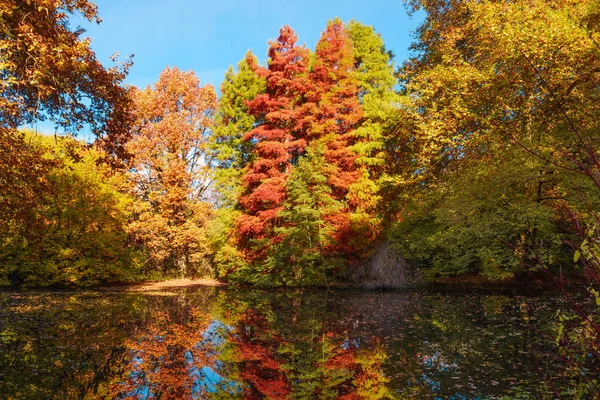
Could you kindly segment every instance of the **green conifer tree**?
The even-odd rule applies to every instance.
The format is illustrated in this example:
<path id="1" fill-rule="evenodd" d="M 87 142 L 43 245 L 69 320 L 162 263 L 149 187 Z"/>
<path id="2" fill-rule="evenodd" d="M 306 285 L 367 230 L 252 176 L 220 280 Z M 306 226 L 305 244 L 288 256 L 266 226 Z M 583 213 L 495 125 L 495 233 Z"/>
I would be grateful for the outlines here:
<path id="1" fill-rule="evenodd" d="M 251 160 L 253 148 L 253 142 L 242 139 L 244 135 L 252 129 L 256 121 L 255 117 L 248 113 L 246 102 L 265 92 L 265 79 L 256 74 L 251 66 L 257 63 L 256 57 L 248 50 L 244 59 L 239 62 L 237 72 L 230 66 L 220 87 L 221 95 L 210 144 L 216 161 L 214 172 L 214 181 L 220 207 L 216 213 L 216 217 L 211 223 L 209 228 L 214 260 L 218 270 L 216 275 L 224 276 L 234 269 L 244 264 L 244 259 L 234 243 L 232 231 L 235 227 L 240 214 L 239 210 L 235 207 L 242 187 L 241 177 L 247 164 Z"/>
<path id="2" fill-rule="evenodd" d="M 333 245 L 334 227 L 324 216 L 334 215 L 342 211 L 343 203 L 332 196 L 332 190 L 328 183 L 330 177 L 337 170 L 325 160 L 325 151 L 323 146 L 308 147 L 305 154 L 299 161 L 297 166 L 291 173 L 286 186 L 286 199 L 284 203 L 284 210 L 279 213 L 279 217 L 287 223 L 275 231 L 283 237 L 268 259 L 268 263 L 273 265 L 270 269 L 279 271 L 277 278 L 284 285 L 326 285 L 329 280 L 329 272 L 339 264 L 331 254 L 327 254 Z"/>
<path id="3" fill-rule="evenodd" d="M 246 102 L 265 92 L 265 79 L 254 72 L 250 65 L 257 63 L 256 57 L 248 50 L 244 59 L 238 63 L 237 73 L 231 65 L 220 88 L 221 96 L 211 139 L 211 147 L 215 153 L 216 166 L 214 179 L 219 196 L 219 202 L 227 207 L 235 204 L 239 195 L 239 191 L 242 186 L 240 178 L 246 165 L 250 160 L 253 146 L 251 141 L 243 140 L 244 134 L 252 129 L 256 121 L 255 117 L 248 113 Z"/>
<path id="4" fill-rule="evenodd" d="M 352 42 L 355 63 L 354 76 L 359 83 L 360 91 L 358 95 L 362 111 L 362 117 L 353 133 L 353 145 L 351 149 L 358 155 L 355 161 L 360 172 L 359 178 L 350 186 L 348 196 L 350 203 L 356 205 L 355 211 L 352 215 L 351 220 L 358 239 L 365 245 L 365 252 L 373 247 L 372 242 L 380 237 L 382 229 L 381 184 L 384 179 L 386 159 L 386 142 L 393 131 L 393 122 L 397 116 L 400 97 L 395 90 L 396 79 L 394 75 L 394 67 L 390 53 L 386 51 L 382 38 L 373 28 L 352 20 L 346 25 Z"/>

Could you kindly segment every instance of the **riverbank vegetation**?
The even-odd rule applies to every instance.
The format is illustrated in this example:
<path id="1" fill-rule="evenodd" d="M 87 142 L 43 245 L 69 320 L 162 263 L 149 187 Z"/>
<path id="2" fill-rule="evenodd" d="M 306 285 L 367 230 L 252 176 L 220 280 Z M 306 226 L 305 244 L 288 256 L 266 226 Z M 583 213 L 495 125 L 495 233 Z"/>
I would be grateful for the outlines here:
<path id="1" fill-rule="evenodd" d="M 200 83 L 194 72 L 166 67 L 153 86 L 142 89 L 122 83 L 132 63 L 129 59 L 108 69 L 98 62 L 82 32 L 69 30 L 68 19 L 75 12 L 93 21 L 98 18 L 94 4 L 60 1 L 6 3 L 2 12 L 3 85 L 2 89 L 0 283 L 31 286 L 84 285 L 151 278 L 213 276 L 223 280 L 269 286 L 327 285 L 346 280 L 375 257 L 377 248 L 391 249 L 428 279 L 477 274 L 492 280 L 510 279 L 540 268 L 578 273 L 594 257 L 598 180 L 597 89 L 598 85 L 597 4 L 591 1 L 495 3 L 409 1 L 411 11 L 423 9 L 426 17 L 415 35 L 412 58 L 397 61 L 374 29 L 357 22 L 329 21 L 313 51 L 301 44 L 291 27 L 285 26 L 269 45 L 267 65 L 260 65 L 250 50 L 236 66 L 227 71 L 218 96 L 214 87 Z M 71 136 L 46 136 L 23 130 L 22 125 L 48 119 Z M 96 137 L 88 144 L 72 137 L 81 131 Z"/>

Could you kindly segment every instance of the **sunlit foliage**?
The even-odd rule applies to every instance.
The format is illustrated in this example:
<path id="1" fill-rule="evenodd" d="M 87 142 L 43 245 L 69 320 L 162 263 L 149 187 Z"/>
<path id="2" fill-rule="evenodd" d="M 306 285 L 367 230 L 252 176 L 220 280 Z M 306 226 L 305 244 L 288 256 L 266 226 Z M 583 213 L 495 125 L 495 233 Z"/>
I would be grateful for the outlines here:
<path id="1" fill-rule="evenodd" d="M 412 177 L 418 188 L 413 208 L 417 216 L 423 203 L 432 210 L 399 224 L 397 239 L 410 254 L 440 274 L 483 273 L 493 279 L 500 279 L 521 272 L 541 271 L 554 281 L 569 302 L 571 311 L 559 315 L 556 344 L 571 381 L 566 390 L 554 394 L 580 398 L 599 397 L 598 385 L 600 329 L 597 324 L 598 312 L 598 202 L 599 176 L 598 93 L 600 60 L 598 2 L 563 0 L 550 2 L 541 0 L 492 2 L 415 0 L 408 3 L 413 10 L 424 10 L 427 18 L 418 30 L 414 56 L 405 63 L 402 72 L 404 89 L 414 102 L 414 119 L 411 138 L 420 150 L 413 155 L 418 167 Z M 568 265 L 571 271 L 576 263 L 583 265 L 592 305 L 576 301 L 565 291 L 563 277 L 552 267 Z M 453 260 L 444 264 L 435 252 L 440 249 Z M 569 253 L 564 244 L 576 250 L 572 261 L 565 257 Z M 497 242 L 504 242 L 509 249 L 499 247 Z M 410 226 L 425 228 L 411 232 Z"/>
<path id="2" fill-rule="evenodd" d="M 11 175 L 10 184 L 20 188 L 18 192 L 11 191 L 1 196 L 3 202 L 13 206 L 2 217 L 0 235 L 0 280 L 4 283 L 20 284 L 41 286 L 55 284 L 68 284 L 85 285 L 133 279 L 138 276 L 136 259 L 133 252 L 128 246 L 128 237 L 126 229 L 132 199 L 120 192 L 124 185 L 124 177 L 99 161 L 103 158 L 103 154 L 73 139 L 38 135 L 26 132 L 20 139 L 27 144 L 19 149 L 18 163 L 20 173 Z M 8 151 L 16 151 L 15 147 L 8 147 Z M 27 161 L 27 166 L 20 164 Z"/>
<path id="3" fill-rule="evenodd" d="M 133 136 L 127 147 L 132 156 L 130 176 L 134 194 L 137 200 L 134 207 L 134 220 L 128 228 L 134 239 L 145 248 L 147 267 L 165 272 L 175 272 L 180 275 L 197 274 L 201 268 L 208 250 L 206 241 L 205 226 L 210 210 L 207 199 L 210 176 L 209 169 L 211 164 L 208 140 L 212 119 L 217 103 L 216 94 L 212 86 L 201 86 L 194 72 L 181 72 L 176 68 L 167 68 L 161 74 L 155 86 L 135 92 L 136 119 Z"/>
<path id="4" fill-rule="evenodd" d="M 516 2 L 445 2 L 413 1 L 411 7 L 426 10 L 426 19 L 417 32 L 413 57 L 405 62 L 401 70 L 403 89 L 413 102 L 411 123 L 403 128 L 412 143 L 413 166 L 402 182 L 412 181 L 413 186 L 406 186 L 407 208 L 395 234 L 402 250 L 424 267 L 431 267 L 434 274 L 453 275 L 471 272 L 482 273 L 493 279 L 502 279 L 526 270 L 540 257 L 551 266 L 565 260 L 564 240 L 573 241 L 571 225 L 564 207 L 582 208 L 581 194 L 589 191 L 590 184 L 585 182 L 590 156 L 584 149 L 591 146 L 597 152 L 598 136 L 591 116 L 598 113 L 596 67 L 599 55 L 592 33 L 597 28 L 590 13 L 592 2 L 554 1 L 528 1 L 527 5 Z M 593 209 L 598 207 L 597 196 L 588 199 Z"/>
<path id="5" fill-rule="evenodd" d="M 82 38 L 83 29 L 72 29 L 69 20 L 72 15 L 79 14 L 91 22 L 101 22 L 95 4 L 86 0 L 8 0 L 0 3 L 0 51 L 2 58 L 0 73 L 2 80 L 0 89 L 0 135 L 5 135 L 5 128 L 17 128 L 23 124 L 49 119 L 65 132 L 76 133 L 85 128 L 93 132 L 107 151 L 107 156 L 126 157 L 123 146 L 129 137 L 128 112 L 130 105 L 127 88 L 122 84 L 131 64 L 129 60 L 117 66 L 107 69 L 97 59 L 90 47 L 90 40 Z"/>
<path id="6" fill-rule="evenodd" d="M 308 89 L 308 77 L 309 49 L 296 45 L 297 37 L 291 28 L 286 26 L 282 28 L 278 39 L 270 44 L 268 69 L 255 66 L 257 74 L 266 78 L 266 92 L 257 96 L 247 103 L 250 112 L 258 121 L 257 126 L 245 134 L 244 140 L 254 142 L 252 160 L 246 169 L 242 178 L 243 190 L 239 202 L 243 212 L 236 227 L 239 245 L 245 251 L 246 257 L 253 261 L 263 259 L 269 247 L 280 240 L 274 232 L 274 228 L 278 226 L 278 213 L 283 209 L 282 204 L 285 197 L 285 184 L 292 167 L 292 158 L 301 155 L 306 145 L 305 132 L 296 125 L 299 111 L 295 104 L 304 96 Z"/>
<path id="7" fill-rule="evenodd" d="M 242 191 L 232 205 L 240 211 L 228 213 L 230 221 L 236 220 L 236 226 L 228 229 L 237 239 L 236 243 L 227 242 L 227 257 L 221 251 L 215 260 L 221 276 L 236 280 L 243 280 L 263 285 L 282 285 L 327 284 L 338 273 L 369 256 L 375 242 L 381 238 L 382 224 L 378 179 L 382 176 L 383 152 L 387 124 L 384 120 L 396 107 L 392 64 L 380 38 L 373 29 L 353 21 L 348 27 L 338 19 L 328 23 L 312 55 L 307 48 L 296 46 L 296 34 L 288 27 L 282 28 L 278 40 L 270 44 L 268 68 L 259 67 L 250 55 L 244 63 L 252 68 L 254 75 L 266 79 L 264 94 L 254 89 L 236 95 L 226 78 L 226 94 L 223 114 L 232 112 L 231 104 L 237 104 L 237 119 L 247 125 L 227 125 L 236 129 L 253 125 L 232 153 L 226 139 L 219 148 L 225 154 L 241 154 L 244 162 L 221 163 L 221 177 L 229 169 L 228 176 L 238 176 L 242 172 Z M 240 63 L 239 81 L 257 82 Z M 361 104 L 366 104 L 368 113 L 363 115 Z M 306 228 L 312 233 L 303 238 Z M 244 113 L 251 115 L 254 119 L 243 117 Z"/>
<path id="8" fill-rule="evenodd" d="M 245 134 L 252 129 L 256 121 L 254 116 L 249 113 L 246 103 L 265 91 L 265 78 L 256 74 L 256 58 L 249 52 L 244 59 L 240 61 L 236 72 L 230 67 L 220 88 L 221 96 L 219 100 L 219 106 L 214 119 L 213 132 L 210 138 L 210 147 L 214 153 L 215 165 L 213 170 L 214 178 L 213 188 L 216 192 L 218 208 L 215 213 L 215 217 L 210 223 L 209 229 L 213 262 L 219 276 L 227 275 L 232 271 L 243 267 L 246 262 L 241 252 L 237 247 L 235 237 L 232 233 L 241 214 L 237 206 L 237 201 L 243 187 L 241 178 L 246 167 L 252 158 L 253 142 L 244 139 Z"/>

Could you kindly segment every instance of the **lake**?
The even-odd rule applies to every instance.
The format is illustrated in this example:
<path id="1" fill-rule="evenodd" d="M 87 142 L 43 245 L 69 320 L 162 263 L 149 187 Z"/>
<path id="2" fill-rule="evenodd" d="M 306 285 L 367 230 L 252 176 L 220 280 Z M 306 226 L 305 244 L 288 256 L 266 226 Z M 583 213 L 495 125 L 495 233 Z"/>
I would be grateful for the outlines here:
<path id="1" fill-rule="evenodd" d="M 329 398 L 357 399 L 414 398 L 442 399 L 525 398 L 550 398 L 552 393 L 547 381 L 559 386 L 562 382 L 551 374 L 553 358 L 552 339 L 544 337 L 563 302 L 559 294 L 526 295 L 513 292 L 480 292 L 437 290 L 370 292 L 347 290 L 303 290 L 269 291 L 213 287 L 172 289 L 152 292 L 96 291 L 0 292 L 0 399 L 150 398 L 173 399 L 198 398 L 300 399 Z"/>

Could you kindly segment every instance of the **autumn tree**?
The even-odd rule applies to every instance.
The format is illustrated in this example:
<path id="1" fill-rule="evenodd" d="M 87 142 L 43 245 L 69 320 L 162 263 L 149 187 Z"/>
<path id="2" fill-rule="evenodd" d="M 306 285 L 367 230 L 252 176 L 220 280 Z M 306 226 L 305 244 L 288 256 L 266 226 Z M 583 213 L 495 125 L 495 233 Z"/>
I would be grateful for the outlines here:
<path id="1" fill-rule="evenodd" d="M 288 286 L 317 285 L 326 286 L 332 279 L 332 271 L 339 270 L 344 261 L 331 252 L 335 245 L 334 238 L 334 226 L 326 220 L 326 216 L 332 216 L 342 211 L 344 204 L 332 197 L 332 190 L 327 182 L 335 167 L 326 162 L 323 148 L 309 146 L 290 175 L 286 184 L 286 198 L 283 203 L 284 209 L 278 214 L 283 222 L 281 227 L 276 228 L 276 233 L 282 236 L 281 242 L 272 248 L 266 264 L 274 275 L 268 277 L 268 282 L 260 281 L 268 276 L 259 273 L 254 278 L 258 284 L 275 284 Z"/>
<path id="2" fill-rule="evenodd" d="M 297 37 L 290 27 L 286 26 L 281 29 L 279 38 L 269 45 L 269 64 L 266 70 L 255 65 L 256 73 L 266 78 L 266 92 L 247 102 L 249 113 L 257 119 L 257 126 L 244 136 L 244 140 L 254 142 L 252 160 L 247 166 L 242 178 L 243 188 L 239 201 L 243 213 L 238 220 L 239 245 L 244 248 L 247 256 L 250 260 L 264 257 L 269 246 L 280 241 L 274 231 L 278 224 L 278 214 L 282 210 L 285 197 L 285 183 L 293 165 L 306 146 L 304 131 L 297 126 L 296 117 L 298 105 L 307 89 L 308 82 L 306 74 L 308 69 L 309 55 L 308 49 L 296 45 Z"/>
<path id="3" fill-rule="evenodd" d="M 305 75 L 297 74 L 285 86 L 299 89 L 289 111 L 266 114 L 267 120 L 277 114 L 281 125 L 280 131 L 288 136 L 279 136 L 278 144 L 262 142 L 256 145 L 270 151 L 262 153 L 271 156 L 276 152 L 272 149 L 280 149 L 281 158 L 273 160 L 279 163 L 277 186 L 261 186 L 253 194 L 254 199 L 262 196 L 278 206 L 270 209 L 276 221 L 271 230 L 270 237 L 265 240 L 271 247 L 269 253 L 260 255 L 260 261 L 250 265 L 249 275 L 251 281 L 262 284 L 297 285 L 308 284 L 326 284 L 328 279 L 326 271 L 341 260 L 339 253 L 353 249 L 349 241 L 354 237 L 349 214 L 355 206 L 346 200 L 349 186 L 358 176 L 354 163 L 355 155 L 349 148 L 351 132 L 360 116 L 360 109 L 357 98 L 358 86 L 352 75 L 353 57 L 349 39 L 342 22 L 336 21 L 329 24 L 318 43 L 311 69 Z M 258 98 L 250 106 L 262 105 L 263 96 Z M 261 179 L 260 174 L 248 175 L 244 179 Z M 254 163 L 264 168 L 265 162 L 258 159 Z M 256 129 L 260 132 L 269 125 L 265 124 Z M 261 239 L 259 235 L 254 235 L 252 240 Z M 274 64 L 271 60 L 269 72 Z M 287 89 L 286 96 L 292 95 Z"/>
<path id="4" fill-rule="evenodd" d="M 420 143 L 413 159 L 417 161 L 411 179 L 417 183 L 419 200 L 412 209 L 411 223 L 398 236 L 408 250 L 438 274 L 477 272 L 496 279 L 522 272 L 543 271 L 562 288 L 562 268 L 574 270 L 574 264 L 583 262 L 586 277 L 597 287 L 598 279 L 599 173 L 598 96 L 600 49 L 597 38 L 600 30 L 597 1 L 444 1 L 415 0 L 408 2 L 411 9 L 425 11 L 424 22 L 417 31 L 414 55 L 402 68 L 402 83 L 414 106 L 413 143 Z M 575 316 L 560 320 L 556 342 L 573 385 L 561 394 L 578 398 L 597 397 L 598 346 L 600 329 L 595 321 L 598 309 L 587 309 L 578 301 L 571 301 Z M 595 289 L 588 294 L 598 305 L 598 294 Z M 573 259 L 569 259 L 569 247 L 578 248 Z M 440 249 L 449 252 L 448 257 L 437 258 Z"/>
<path id="5" fill-rule="evenodd" d="M 266 92 L 247 103 L 250 111 L 257 119 L 258 126 L 246 135 L 245 139 L 254 141 L 254 157 L 243 178 L 246 187 L 240 199 L 243 212 L 238 224 L 242 246 L 253 247 L 249 254 L 251 275 L 260 280 L 269 276 L 276 280 L 278 276 L 292 284 L 292 280 L 283 277 L 284 259 L 291 263 L 294 277 L 301 269 L 310 275 L 306 265 L 300 267 L 296 256 L 282 254 L 290 251 L 309 254 L 322 253 L 336 259 L 339 253 L 351 257 L 359 257 L 354 236 L 358 228 L 351 215 L 357 208 L 359 199 L 348 197 L 350 186 L 361 176 L 354 163 L 357 157 L 350 147 L 353 143 L 352 132 L 361 117 L 358 82 L 353 74 L 354 60 L 351 43 L 346 28 L 337 20 L 328 25 L 317 45 L 313 61 L 308 69 L 308 50 L 295 46 L 296 38 L 290 28 L 284 27 L 277 42 L 272 43 L 269 52 L 270 59 L 268 69 L 256 68 L 258 74 L 266 75 Z M 332 235 L 332 240 L 300 241 L 291 240 L 294 230 L 301 229 L 299 209 L 291 205 L 300 201 L 312 210 L 310 220 L 323 231 Z M 305 166 L 294 178 L 294 182 L 290 182 L 291 173 L 302 163 L 308 143 L 314 143 L 313 152 L 323 152 L 319 165 L 315 165 L 316 158 L 307 161 L 317 175 L 311 179 Z M 316 205 L 308 205 L 306 201 L 317 193 L 321 198 Z M 284 252 L 267 254 L 265 249 L 275 246 Z M 316 259 L 308 263 L 317 271 L 322 269 Z M 330 197 L 327 201 L 322 201 L 324 196 Z M 317 189 L 313 178 L 317 179 Z"/>
<path id="6" fill-rule="evenodd" d="M 355 162 L 360 170 L 360 178 L 350 187 L 350 195 L 356 199 L 358 206 L 353 218 L 365 229 L 361 233 L 375 239 L 379 237 L 384 227 L 384 215 L 389 214 L 390 204 L 389 182 L 393 180 L 397 172 L 395 168 L 397 163 L 392 160 L 391 154 L 405 151 L 397 145 L 404 140 L 398 135 L 398 125 L 404 120 L 400 110 L 404 99 L 396 91 L 397 78 L 395 74 L 392 53 L 386 49 L 382 37 L 372 27 L 353 20 L 346 25 L 352 44 L 354 60 L 354 75 L 359 85 L 358 97 L 362 111 L 362 116 L 353 133 L 353 142 L 352 149 L 358 156 Z M 382 203 L 384 196 L 387 201 Z"/>
<path id="7" fill-rule="evenodd" d="M 253 148 L 253 142 L 244 139 L 245 134 L 253 129 L 256 121 L 255 116 L 249 114 L 246 103 L 265 91 L 265 78 L 258 75 L 255 71 L 257 63 L 256 58 L 249 50 L 244 59 L 240 61 L 236 73 L 231 66 L 226 73 L 220 88 L 219 106 L 215 116 L 214 126 L 211 138 L 211 147 L 215 153 L 214 158 L 216 164 L 215 171 L 215 184 L 220 196 L 219 201 L 228 206 L 236 203 L 242 185 L 240 179 L 244 169 L 251 160 Z"/>
<path id="8" fill-rule="evenodd" d="M 598 235 L 599 141 L 597 121 L 600 48 L 597 41 L 599 30 L 597 1 L 457 2 L 410 1 L 413 10 L 424 9 L 427 17 L 418 31 L 415 56 L 403 68 L 405 88 L 415 104 L 415 127 L 413 141 L 423 143 L 416 156 L 420 164 L 415 177 L 423 183 L 425 201 L 434 203 L 431 212 L 412 226 L 423 226 L 427 219 L 439 224 L 428 232 L 403 239 L 415 243 L 426 237 L 439 245 L 445 241 L 465 258 L 455 265 L 498 278 L 521 271 L 543 271 L 563 289 L 562 272 L 554 274 L 555 254 L 569 255 L 566 246 L 555 251 L 562 242 L 579 249 L 572 260 L 558 259 L 564 267 L 583 261 L 586 276 L 593 287 L 598 285 Z M 556 339 L 565 373 L 573 380 L 561 394 L 577 398 L 598 397 L 599 351 L 600 329 L 595 321 L 599 308 L 588 308 L 565 292 L 575 315 L 558 318 Z M 416 245 L 412 248 L 435 259 L 436 250 Z M 594 289 L 587 294 L 598 305 L 598 291 Z M 438 261 L 437 272 L 452 273 Z M 508 257 L 500 257 L 502 244 Z M 483 244 L 473 238 L 487 239 Z"/>
<path id="9" fill-rule="evenodd" d="M 469 202 L 454 202 L 447 211 L 443 205 L 426 217 L 441 216 L 450 217 L 437 231 L 444 230 L 455 239 L 465 234 L 465 243 L 476 243 L 470 237 L 482 237 L 480 230 L 468 231 L 477 225 L 458 222 L 456 216 L 478 215 L 481 221 L 503 215 L 503 228 L 512 226 L 516 229 L 509 236 L 491 237 L 485 248 L 489 249 L 493 242 L 508 244 L 514 250 L 511 263 L 494 251 L 471 259 L 469 271 L 478 271 L 486 265 L 503 265 L 498 275 L 517 273 L 517 265 L 531 262 L 538 244 L 550 245 L 549 236 L 568 238 L 569 234 L 561 204 L 566 200 L 572 204 L 580 203 L 573 189 L 585 184 L 581 178 L 590 157 L 578 151 L 599 141 L 588 117 L 597 113 L 597 103 L 593 100 L 598 76 L 594 71 L 598 61 L 598 51 L 593 39 L 586 2 L 559 1 L 552 3 L 532 1 L 525 8 L 513 2 L 454 2 L 443 8 L 437 2 L 417 1 L 410 3 L 412 7 L 425 9 L 427 17 L 417 32 L 416 53 L 402 66 L 403 87 L 413 103 L 411 143 L 415 143 L 414 165 L 404 178 L 417 184 L 416 198 L 425 196 L 424 202 L 437 201 L 443 204 L 456 193 L 463 197 L 465 191 L 456 186 L 471 179 L 476 183 L 482 175 L 488 182 L 504 180 L 500 187 L 479 186 L 480 192 L 474 198 L 487 198 L 478 205 L 471 201 L 471 213 L 464 208 Z M 497 188 L 504 193 L 505 200 L 498 204 L 490 197 Z M 479 253 L 483 246 L 474 246 L 462 255 Z M 500 178 L 512 168 L 522 168 L 522 172 L 509 173 L 508 179 Z M 551 215 L 553 220 L 550 228 L 542 215 Z M 519 220 L 526 215 L 532 216 L 526 224 Z M 570 124 L 578 127 L 575 133 Z M 448 182 L 456 182 L 451 189 Z"/>
<path id="10" fill-rule="evenodd" d="M 464 160 L 432 185 L 430 180 L 427 189 L 413 191 L 415 197 L 403 202 L 403 221 L 394 226 L 390 233 L 392 240 L 412 262 L 419 264 L 427 277 L 432 278 L 477 273 L 491 280 L 507 279 L 526 271 L 526 266 L 537 241 L 543 241 L 544 250 L 539 256 L 547 265 L 570 264 L 570 256 L 563 243 L 564 239 L 577 240 L 568 232 L 564 217 L 548 204 L 548 197 L 562 197 L 560 192 L 538 191 L 539 186 L 533 183 L 539 180 L 542 173 L 544 180 L 555 180 L 557 185 L 566 183 L 559 173 L 547 174 L 543 171 L 548 167 L 540 159 L 514 146 L 508 146 L 502 151 L 496 150 L 494 156 L 484 160 L 468 158 Z"/>
<path id="11" fill-rule="evenodd" d="M 297 39 L 289 27 L 282 28 L 280 38 L 270 46 L 268 68 L 260 68 L 251 56 L 245 60 L 255 74 L 266 79 L 265 92 L 244 103 L 249 108 L 237 105 L 239 115 L 249 114 L 254 119 L 235 117 L 247 125 L 255 125 L 243 138 L 243 142 L 235 143 L 237 153 L 230 151 L 231 144 L 223 147 L 224 154 L 247 154 L 242 181 L 243 187 L 238 199 L 241 216 L 237 219 L 237 253 L 230 247 L 227 258 L 230 266 L 224 274 L 242 275 L 252 282 L 287 284 L 303 284 L 316 279 L 322 284 L 328 279 L 323 271 L 342 272 L 345 264 L 355 263 L 368 256 L 382 232 L 380 180 L 384 170 L 384 149 L 388 135 L 392 135 L 389 121 L 397 108 L 394 86 L 393 66 L 380 38 L 372 28 L 353 22 L 347 27 L 339 19 L 329 22 L 309 60 L 309 50 L 295 46 Z M 316 234 L 314 238 L 299 238 L 305 228 Z M 223 167 L 234 169 L 227 173 L 236 175 L 234 163 L 224 163 Z M 257 79 L 249 74 L 245 82 Z M 363 103 L 368 109 L 367 115 L 362 110 Z M 299 275 L 303 275 L 308 280 L 296 279 Z M 250 97 L 255 93 L 253 89 L 247 92 Z"/>
<path id="12" fill-rule="evenodd" d="M 402 74 L 404 85 L 420 110 L 418 126 L 413 139 L 428 143 L 419 155 L 424 167 L 434 172 L 441 171 L 449 160 L 459 160 L 464 157 L 490 154 L 494 142 L 506 145 L 522 143 L 552 162 L 559 162 L 571 149 L 574 134 L 569 136 L 571 129 L 562 111 L 567 113 L 572 122 L 579 123 L 587 141 L 594 141 L 594 136 L 584 115 L 596 107 L 590 96 L 598 78 L 595 69 L 598 62 L 598 53 L 589 19 L 588 2 L 560 1 L 549 4 L 543 1 L 532 1 L 522 7 L 512 2 L 479 4 L 471 1 L 453 3 L 447 7 L 441 7 L 439 3 L 427 1 L 412 1 L 411 6 L 415 9 L 425 8 L 427 18 L 417 33 L 418 40 L 413 47 L 417 54 L 405 63 Z"/>
<path id="13" fill-rule="evenodd" d="M 4 136 L 6 129 L 14 129 L 24 124 L 29 124 L 42 120 L 49 119 L 66 132 L 75 133 L 86 127 L 94 133 L 110 152 L 119 157 L 125 157 L 123 145 L 127 141 L 129 100 L 126 89 L 122 84 L 131 63 L 127 61 L 117 66 L 107 69 L 97 59 L 91 48 L 89 39 L 82 39 L 83 28 L 72 30 L 69 25 L 69 16 L 78 12 L 90 22 L 100 22 L 96 6 L 90 1 L 56 0 L 26 0 L 22 1 L 8 0 L 0 3 L 0 51 L 2 55 L 0 95 L 0 127 Z"/>
<path id="14" fill-rule="evenodd" d="M 354 60 L 352 48 L 348 32 L 340 20 L 330 22 L 316 45 L 315 60 L 310 75 L 312 87 L 308 95 L 308 101 L 305 107 L 307 111 L 303 121 L 311 142 L 316 142 L 324 147 L 324 160 L 333 168 L 327 177 L 332 197 L 345 205 L 339 212 L 323 216 L 332 227 L 335 251 L 340 252 L 349 257 L 357 256 L 356 252 L 358 248 L 355 234 L 358 227 L 352 215 L 359 205 L 360 199 L 350 196 L 350 188 L 360 177 L 356 162 L 357 154 L 350 149 L 354 143 L 353 132 L 362 115 L 358 97 L 359 91 L 358 82 L 354 74 Z"/>
<path id="15" fill-rule="evenodd" d="M 196 273 L 207 251 L 204 228 L 211 208 L 206 201 L 210 179 L 209 169 L 211 162 L 208 146 L 209 129 L 217 103 L 216 95 L 212 86 L 202 86 L 194 73 L 181 71 L 176 68 L 166 68 L 161 74 L 154 88 L 148 87 L 135 93 L 136 119 L 133 138 L 128 147 L 132 155 L 131 179 L 138 202 L 135 211 L 136 217 L 130 228 L 133 237 L 148 250 L 148 265 L 163 271 L 176 271 L 181 275 Z"/>
<path id="16" fill-rule="evenodd" d="M 15 130 L 5 130 L 0 136 L 0 156 L 2 161 L 0 165 L 0 247 L 5 255 L 20 247 L 19 241 L 27 237 L 27 242 L 39 244 L 39 240 L 43 234 L 43 224 L 36 211 L 42 203 L 40 194 L 50 190 L 48 175 L 53 168 L 59 165 L 56 160 L 52 160 L 44 157 L 46 150 L 29 134 Z M 8 274 L 4 271 L 2 280 L 6 282 Z"/>
<path id="17" fill-rule="evenodd" d="M 83 29 L 72 29 L 68 23 L 73 14 L 80 14 L 89 21 L 100 22 L 95 4 L 87 1 L 56 0 L 36 0 L 14 1 L 10 0 L 0 3 L 0 52 L 2 56 L 0 94 L 0 186 L 0 231 L 15 233 L 3 237 L 0 246 L 12 246 L 13 241 L 4 242 L 5 239 L 23 237 L 17 232 L 24 232 L 35 243 L 47 234 L 35 215 L 45 197 L 42 192 L 50 190 L 48 173 L 61 162 L 54 158 L 45 157 L 46 150 L 32 142 L 32 137 L 17 131 L 19 127 L 48 119 L 66 133 L 75 134 L 83 129 L 89 130 L 96 135 L 98 144 L 106 150 L 101 157 L 117 162 L 125 157 L 124 144 L 129 136 L 129 122 L 130 100 L 127 89 L 122 84 L 131 63 L 127 61 L 120 65 L 107 69 L 97 59 L 90 47 L 90 40 L 82 38 Z"/>

